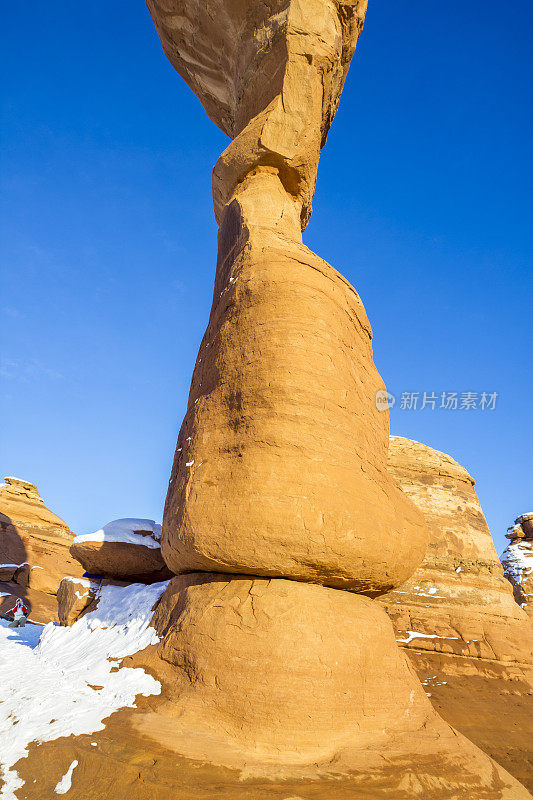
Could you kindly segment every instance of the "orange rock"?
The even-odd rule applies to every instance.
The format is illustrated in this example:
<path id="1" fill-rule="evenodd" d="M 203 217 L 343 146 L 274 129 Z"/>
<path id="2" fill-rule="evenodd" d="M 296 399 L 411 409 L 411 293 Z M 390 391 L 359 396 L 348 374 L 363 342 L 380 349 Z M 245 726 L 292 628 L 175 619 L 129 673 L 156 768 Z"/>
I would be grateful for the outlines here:
<path id="1" fill-rule="evenodd" d="M 147 4 L 169 60 L 199 98 L 210 117 L 233 141 L 220 157 L 213 174 L 213 190 L 216 218 L 221 223 L 225 205 L 237 185 L 256 166 L 275 166 L 287 193 L 295 198 L 302 227 L 306 225 L 310 215 L 320 152 L 337 109 L 344 81 L 364 20 L 368 0 L 351 0 L 343 4 L 320 0 L 277 0 L 267 3 L 244 3 L 214 0 L 207 5 L 197 0 L 179 3 L 167 0 L 147 0 Z"/>
<path id="2" fill-rule="evenodd" d="M 411 649 L 453 653 L 457 655 L 533 664 L 533 629 L 526 615 L 516 604 L 500 563 L 474 488 L 474 481 L 465 469 L 450 457 L 423 444 L 399 437 L 391 437 L 389 452 L 389 470 L 411 501 L 423 512 L 430 534 L 430 542 L 423 562 L 406 583 L 381 600 L 395 623 L 400 642 Z"/>
<path id="3" fill-rule="evenodd" d="M 182 757 L 239 770 L 242 778 L 268 776 L 271 780 L 291 777 L 313 781 L 326 773 L 350 777 L 355 791 L 363 785 L 367 798 L 429 796 L 423 792 L 430 787 L 442 787 L 440 797 L 459 797 L 464 790 L 469 798 L 529 798 L 529 793 L 489 758 L 444 723 L 435 713 L 405 657 L 396 645 L 390 621 L 377 603 L 362 596 L 307 583 L 200 573 L 174 577 L 157 607 L 152 621 L 161 638 L 161 643 L 140 653 L 133 663 L 146 666 L 163 681 L 166 700 L 153 712 L 138 713 L 132 718 L 136 732 Z M 396 767 L 391 775 L 384 766 L 389 763 Z"/>
<path id="4" fill-rule="evenodd" d="M 173 573 L 201 570 L 289 577 L 375 595 L 403 583 L 423 557 L 428 535 L 421 514 L 411 505 L 387 471 L 388 417 L 376 409 L 375 394 L 384 386 L 372 360 L 371 329 L 359 296 L 342 276 L 303 245 L 293 203 L 272 171 L 260 171 L 246 178 L 228 207 L 219 236 L 219 257 L 211 318 L 196 361 L 187 412 L 180 432 L 164 514 L 162 554 Z"/>
<path id="5" fill-rule="evenodd" d="M 430 543 L 423 562 L 406 584 L 380 599 L 392 618 L 400 645 L 408 649 L 409 656 L 435 708 L 443 717 L 533 790 L 533 761 L 531 749 L 524 741 L 523 731 L 531 731 L 533 678 L 533 627 L 525 614 L 514 602 L 509 584 L 503 577 L 503 572 L 474 488 L 474 481 L 465 469 L 450 457 L 422 444 L 399 437 L 390 437 L 389 468 L 406 494 L 423 511 L 430 533 Z"/>
<path id="6" fill-rule="evenodd" d="M 134 581 L 156 582 L 168 579 L 172 574 L 164 563 L 159 542 L 161 527 L 152 520 L 126 518 L 111 522 L 95 533 L 78 536 L 72 542 L 70 552 L 90 575 Z"/>
<path id="7" fill-rule="evenodd" d="M 0 488 L 0 581 L 11 581 L 10 590 L 16 592 L 15 583 L 23 589 L 21 595 L 27 599 L 32 610 L 32 616 L 40 621 L 49 621 L 50 609 L 55 610 L 56 603 L 46 599 L 45 595 L 55 596 L 60 582 L 64 575 L 69 574 L 81 576 L 83 571 L 79 565 L 69 554 L 69 546 L 74 536 L 64 521 L 46 507 L 35 485 L 16 478 L 8 477 Z M 10 575 L 12 567 L 1 569 L 6 564 L 16 566 Z M 35 617 L 35 613 L 39 608 L 42 612 Z"/>
<path id="8" fill-rule="evenodd" d="M 57 592 L 58 610 L 58 615 L 61 626 L 71 626 L 90 605 L 93 601 L 96 595 L 97 586 L 99 582 L 93 580 L 82 578 L 74 578 L 67 575 L 61 582 Z"/>

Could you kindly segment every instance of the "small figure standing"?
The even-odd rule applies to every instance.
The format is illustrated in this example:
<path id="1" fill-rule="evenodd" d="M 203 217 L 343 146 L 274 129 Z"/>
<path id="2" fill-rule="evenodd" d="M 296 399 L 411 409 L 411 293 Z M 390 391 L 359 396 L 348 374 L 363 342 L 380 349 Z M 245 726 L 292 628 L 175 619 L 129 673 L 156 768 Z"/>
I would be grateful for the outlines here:
<path id="1" fill-rule="evenodd" d="M 19 597 L 14 607 L 10 609 L 9 613 L 13 613 L 13 619 L 9 626 L 10 628 L 23 627 L 26 625 L 27 617 L 29 612 L 28 608 Z"/>

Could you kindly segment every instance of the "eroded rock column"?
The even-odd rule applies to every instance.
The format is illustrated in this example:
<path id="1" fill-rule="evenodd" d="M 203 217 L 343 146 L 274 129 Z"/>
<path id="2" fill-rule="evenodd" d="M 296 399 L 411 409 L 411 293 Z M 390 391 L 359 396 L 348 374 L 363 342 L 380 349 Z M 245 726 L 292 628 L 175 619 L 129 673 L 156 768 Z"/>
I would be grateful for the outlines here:
<path id="1" fill-rule="evenodd" d="M 213 197 L 219 229 L 217 272 L 209 324 L 197 358 L 186 415 L 179 436 L 163 519 L 162 554 L 174 577 L 152 620 L 162 640 L 145 658 L 164 683 L 166 701 L 156 712 L 136 715 L 137 729 L 184 757 L 239 769 L 245 775 L 316 777 L 321 771 L 347 774 L 373 798 L 440 789 L 439 797 L 459 797 L 467 786 L 472 798 L 528 797 L 527 793 L 504 771 L 442 721 L 433 710 L 405 656 L 397 648 L 392 626 L 384 610 L 370 598 L 403 584 L 423 558 L 429 536 L 421 513 L 408 501 L 387 469 L 388 417 L 376 409 L 375 395 L 384 386 L 372 361 L 370 324 L 355 289 L 334 269 L 304 246 L 300 235 L 310 215 L 319 154 L 335 111 L 367 7 L 365 1 L 271 0 L 263 2 L 147 0 L 168 57 L 201 100 L 212 119 L 233 139 L 213 170 Z"/>

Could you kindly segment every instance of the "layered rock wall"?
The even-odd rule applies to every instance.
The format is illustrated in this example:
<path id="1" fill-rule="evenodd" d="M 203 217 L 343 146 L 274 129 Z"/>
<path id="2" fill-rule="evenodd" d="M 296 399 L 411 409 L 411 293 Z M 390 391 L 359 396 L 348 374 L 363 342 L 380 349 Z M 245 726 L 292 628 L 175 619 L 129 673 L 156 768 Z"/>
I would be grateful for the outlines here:
<path id="1" fill-rule="evenodd" d="M 402 644 L 413 650 L 425 650 L 511 662 L 533 663 L 533 631 L 524 613 L 517 607 L 506 579 L 469 473 L 451 457 L 420 443 L 400 437 L 391 437 L 389 451 L 389 469 L 405 493 L 424 515 L 430 534 L 430 540 L 423 562 L 404 585 L 391 592 L 382 600 L 394 623 Z"/>
<path id="2" fill-rule="evenodd" d="M 514 601 L 511 588 L 505 578 L 474 488 L 474 481 L 465 469 L 449 456 L 424 445 L 401 437 L 391 437 L 389 452 L 389 469 L 407 495 L 423 513 L 430 532 L 430 542 L 423 562 L 405 584 L 380 599 L 394 622 L 397 641 L 407 652 L 435 709 L 447 720 L 533 790 L 533 756 L 527 743 L 533 734 L 533 628 L 527 616 Z"/>

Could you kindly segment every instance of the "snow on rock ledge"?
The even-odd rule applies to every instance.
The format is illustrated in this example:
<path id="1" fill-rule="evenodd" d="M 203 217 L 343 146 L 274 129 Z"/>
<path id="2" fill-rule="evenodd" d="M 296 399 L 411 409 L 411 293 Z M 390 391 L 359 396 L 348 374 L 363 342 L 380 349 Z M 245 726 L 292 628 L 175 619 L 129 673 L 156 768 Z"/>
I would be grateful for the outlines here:
<path id="1" fill-rule="evenodd" d="M 80 544 L 86 542 L 112 542 L 126 544 L 140 545 L 154 549 L 160 548 L 161 526 L 153 520 L 133 518 L 125 518 L 110 522 L 94 533 L 76 536 L 73 543 Z"/>
<path id="2" fill-rule="evenodd" d="M 140 580 L 148 582 L 160 581 L 172 577 L 162 558 L 160 545 L 161 525 L 151 520 L 131 518 L 126 518 L 113 521 L 94 533 L 77 536 L 73 541 L 70 548 L 71 555 L 78 560 L 90 575 L 106 577 L 122 580 Z"/>
<path id="3" fill-rule="evenodd" d="M 509 528 L 506 537 L 510 539 L 510 543 L 507 548 L 502 554 L 500 559 L 504 568 L 505 577 L 509 580 L 513 588 L 513 592 L 516 602 L 533 618 L 533 513 L 529 512 L 520 516 L 515 520 L 515 524 Z"/>
<path id="4" fill-rule="evenodd" d="M 0 791 L 0 800 L 16 800 L 15 791 L 24 785 L 14 768 L 18 760 L 27 756 L 29 743 L 50 741 L 66 736 L 92 733 L 104 729 L 103 720 L 122 707 L 134 707 L 137 695 L 147 696 L 161 693 L 161 684 L 141 668 L 117 667 L 117 661 L 160 641 L 150 623 L 153 608 L 168 584 L 163 582 L 150 585 L 138 584 L 122 587 L 109 585 L 98 588 L 98 606 L 69 628 L 62 627 L 49 623 L 44 629 L 37 645 L 33 650 L 24 634 L 7 628 L 7 623 L 0 622 L 0 741 L 0 777 L 4 782 Z"/>

